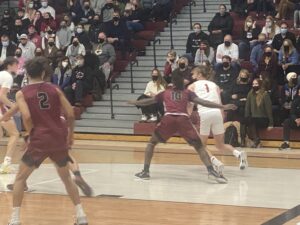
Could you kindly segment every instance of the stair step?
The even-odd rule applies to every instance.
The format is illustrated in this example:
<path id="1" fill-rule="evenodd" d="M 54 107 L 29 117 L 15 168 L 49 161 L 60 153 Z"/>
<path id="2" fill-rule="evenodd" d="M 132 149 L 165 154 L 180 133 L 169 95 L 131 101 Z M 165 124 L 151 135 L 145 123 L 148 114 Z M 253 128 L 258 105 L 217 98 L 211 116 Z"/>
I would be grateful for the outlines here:
<path id="1" fill-rule="evenodd" d="M 142 78 L 138 77 L 134 79 L 136 82 L 143 83 L 146 85 L 149 81 L 149 78 L 144 77 Z M 131 79 L 128 77 L 121 77 L 117 79 L 117 83 L 129 83 Z M 105 94 L 104 96 L 106 96 Z"/>
<path id="2" fill-rule="evenodd" d="M 113 96 L 113 100 L 118 101 L 126 101 L 133 100 L 137 99 L 140 95 L 141 94 L 120 94 L 114 93 Z M 103 95 L 103 100 L 110 100 L 110 96 L 108 95 Z M 89 108 L 87 109 L 91 109 L 93 108 Z M 147 80 L 149 80 L 148 78 Z"/>
<path id="3" fill-rule="evenodd" d="M 135 121 L 131 121 L 127 120 L 128 121 L 113 120 L 109 121 L 105 120 L 95 120 L 87 119 L 84 119 L 76 121 L 76 126 L 87 127 L 96 127 L 113 128 L 133 128 L 133 125 Z"/>
<path id="4" fill-rule="evenodd" d="M 133 134 L 133 129 L 117 128 L 110 128 L 98 127 L 100 128 L 94 127 L 89 127 L 85 126 L 83 127 L 79 126 L 75 128 L 75 132 L 86 133 L 99 133 L 116 134 Z"/>
<path id="5" fill-rule="evenodd" d="M 106 106 L 110 107 L 110 101 L 96 101 L 92 104 L 94 104 L 94 106 L 99 107 Z M 114 104 L 116 106 L 129 106 L 126 101 L 114 101 L 113 105 Z"/>
<path id="6" fill-rule="evenodd" d="M 119 114 L 132 115 L 137 115 L 141 114 L 139 110 L 136 107 L 132 106 L 126 106 L 128 107 L 121 106 L 123 107 L 118 106 L 114 106 L 114 113 Z M 103 114 L 107 114 L 111 113 L 110 108 L 111 107 L 106 107 L 102 106 L 104 107 L 93 107 L 87 108 L 86 112 L 89 113 Z M 132 99 L 127 99 L 130 100 Z"/>
<path id="7" fill-rule="evenodd" d="M 87 113 L 83 113 L 81 117 L 83 118 L 81 119 L 88 119 L 105 120 L 110 121 L 111 119 L 111 114 L 105 114 Z M 142 117 L 139 115 L 125 115 L 115 114 L 115 120 L 121 121 L 119 120 L 125 120 L 125 121 L 129 120 L 140 121 L 138 120 Z"/>

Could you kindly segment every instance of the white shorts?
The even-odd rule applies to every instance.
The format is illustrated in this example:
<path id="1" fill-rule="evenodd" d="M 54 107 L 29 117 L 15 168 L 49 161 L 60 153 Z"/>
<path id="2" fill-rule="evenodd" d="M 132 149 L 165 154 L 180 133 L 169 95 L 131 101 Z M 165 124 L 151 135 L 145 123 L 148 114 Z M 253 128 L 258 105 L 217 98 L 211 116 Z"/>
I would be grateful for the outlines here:
<path id="1" fill-rule="evenodd" d="M 209 136 L 211 131 L 213 135 L 217 135 L 224 134 L 225 132 L 223 118 L 221 111 L 210 111 L 212 112 L 203 113 L 199 113 L 200 119 L 200 135 Z"/>

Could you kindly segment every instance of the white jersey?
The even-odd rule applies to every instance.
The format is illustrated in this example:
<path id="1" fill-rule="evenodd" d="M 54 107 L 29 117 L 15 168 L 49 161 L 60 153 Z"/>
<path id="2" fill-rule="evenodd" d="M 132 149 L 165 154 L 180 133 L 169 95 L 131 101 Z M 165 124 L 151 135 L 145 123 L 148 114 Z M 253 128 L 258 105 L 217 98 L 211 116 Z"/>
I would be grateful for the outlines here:
<path id="1" fill-rule="evenodd" d="M 1 71 L 0 74 L 0 88 L 6 88 L 11 89 L 13 85 L 13 78 L 11 74 L 9 72 L 5 71 Z"/>
<path id="2" fill-rule="evenodd" d="M 219 104 L 221 104 L 221 101 L 218 89 L 218 86 L 213 82 L 206 80 L 199 80 L 194 83 L 194 87 L 195 87 L 194 91 L 199 98 L 209 101 Z M 220 109 L 215 108 L 211 108 L 205 107 L 201 105 L 198 105 L 198 112 L 201 113 L 213 112 L 217 111 L 220 112 Z"/>

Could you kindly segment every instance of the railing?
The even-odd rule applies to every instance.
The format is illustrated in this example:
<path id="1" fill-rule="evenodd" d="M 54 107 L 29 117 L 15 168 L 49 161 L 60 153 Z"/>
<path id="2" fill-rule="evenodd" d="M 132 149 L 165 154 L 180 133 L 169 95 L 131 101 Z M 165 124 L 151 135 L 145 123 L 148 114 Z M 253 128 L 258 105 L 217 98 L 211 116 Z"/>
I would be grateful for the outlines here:
<path id="1" fill-rule="evenodd" d="M 190 21 L 190 29 L 193 29 L 193 25 L 192 10 L 192 6 L 196 6 L 196 2 L 193 0 L 191 0 L 189 3 L 189 7 Z M 203 0 L 203 1 L 205 5 L 205 0 Z"/>
<path id="2" fill-rule="evenodd" d="M 110 88 L 110 101 L 111 115 L 111 119 L 115 119 L 114 111 L 113 102 L 113 90 L 115 89 L 119 90 L 119 85 L 117 84 L 113 84 L 113 80 L 117 77 L 116 76 L 112 76 L 109 80 Z"/>
<path id="3" fill-rule="evenodd" d="M 206 0 L 203 0 L 203 12 L 206 13 L 207 12 L 206 5 Z"/>
<path id="4" fill-rule="evenodd" d="M 153 47 L 154 61 L 154 68 L 157 68 L 157 64 L 156 53 L 156 44 L 159 43 L 160 45 L 161 41 L 160 39 L 155 39 L 153 42 Z"/>
<path id="5" fill-rule="evenodd" d="M 131 85 L 131 93 L 134 93 L 135 92 L 133 84 L 133 66 L 136 65 L 138 66 L 138 62 L 136 59 L 130 62 L 130 71 Z"/>
<path id="6" fill-rule="evenodd" d="M 170 35 L 171 47 L 172 51 L 174 49 L 173 36 L 173 23 L 176 24 L 177 24 L 177 20 L 175 15 L 173 14 L 175 13 L 171 13 L 170 16 Z"/>

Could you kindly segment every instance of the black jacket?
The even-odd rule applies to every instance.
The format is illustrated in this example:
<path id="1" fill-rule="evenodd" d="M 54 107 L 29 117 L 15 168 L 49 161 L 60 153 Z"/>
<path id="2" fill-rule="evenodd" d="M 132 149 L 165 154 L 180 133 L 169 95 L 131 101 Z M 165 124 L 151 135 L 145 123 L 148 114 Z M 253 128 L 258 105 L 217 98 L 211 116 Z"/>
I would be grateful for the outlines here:
<path id="1" fill-rule="evenodd" d="M 7 48 L 6 56 L 9 57 L 9 56 L 13 56 L 15 55 L 15 51 L 17 47 L 16 45 L 10 42 Z M 0 57 L 1 55 L 2 49 L 3 47 L 1 41 L 0 43 Z"/>
<path id="2" fill-rule="evenodd" d="M 221 67 L 217 67 L 215 77 L 215 81 L 216 83 L 220 88 L 229 92 L 232 92 L 232 90 L 239 72 L 238 70 L 231 66 L 229 69 L 230 70 L 224 70 L 222 65 Z"/>
<path id="3" fill-rule="evenodd" d="M 122 20 L 120 20 L 119 24 L 116 26 L 113 21 L 108 21 L 110 22 L 105 23 L 105 32 L 107 36 L 107 37 L 112 38 L 117 38 L 125 40 L 129 40 L 130 38 L 130 34 L 127 27 L 126 23 Z"/>
<path id="4" fill-rule="evenodd" d="M 261 29 L 262 28 L 257 27 L 248 31 L 245 31 L 244 28 L 242 30 L 241 39 L 246 42 L 248 43 L 253 40 L 257 40 L 258 38 L 259 33 L 260 35 Z M 250 35 L 248 34 L 251 33 Z"/>
<path id="5" fill-rule="evenodd" d="M 81 33 L 76 33 L 76 35 L 74 36 L 78 37 L 78 38 L 80 42 L 80 43 L 84 45 L 86 49 L 92 49 L 92 45 L 88 34 L 84 31 Z"/>
<path id="6" fill-rule="evenodd" d="M 227 34 L 231 34 L 233 29 L 234 22 L 231 16 L 227 11 L 224 15 L 225 16 L 221 16 L 220 13 L 216 13 L 216 14 L 210 23 L 208 27 L 208 31 L 211 32 L 214 30 L 222 30 L 223 35 Z"/>
<path id="7" fill-rule="evenodd" d="M 204 40 L 209 41 L 209 36 L 205 33 L 202 31 L 198 34 L 197 34 L 194 32 L 189 34 L 186 45 L 186 53 L 192 53 L 192 56 L 195 57 L 196 52 L 199 48 L 200 42 Z"/>
<path id="8" fill-rule="evenodd" d="M 295 119 L 300 118 L 300 97 L 298 96 L 293 100 L 290 112 L 290 118 L 294 120 L 297 120 Z"/>
<path id="9" fill-rule="evenodd" d="M 78 66 L 73 69 L 73 70 L 71 78 L 71 84 L 75 83 L 78 81 L 82 81 L 83 88 L 87 91 L 91 91 L 93 88 L 93 72 L 91 68 L 87 66 L 79 67 Z"/>
<path id="10" fill-rule="evenodd" d="M 273 48 L 277 50 L 281 50 L 280 49 L 285 39 L 290 39 L 292 42 L 295 48 L 296 46 L 297 48 L 296 43 L 296 39 L 295 34 L 291 33 L 292 32 L 287 32 L 286 36 L 283 38 L 281 34 L 278 34 L 274 36 L 272 43 Z"/>

